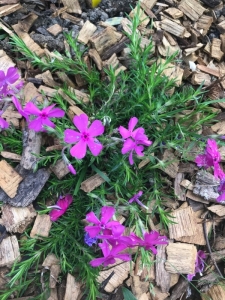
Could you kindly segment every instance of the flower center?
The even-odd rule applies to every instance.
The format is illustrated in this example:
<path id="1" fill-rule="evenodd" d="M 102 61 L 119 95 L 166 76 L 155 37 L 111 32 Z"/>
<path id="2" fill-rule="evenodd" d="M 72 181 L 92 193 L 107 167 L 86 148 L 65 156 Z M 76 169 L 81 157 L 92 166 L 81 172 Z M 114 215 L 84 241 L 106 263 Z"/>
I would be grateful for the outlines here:
<path id="1" fill-rule="evenodd" d="M 48 117 L 46 113 L 44 112 L 41 113 L 41 118 L 46 119 Z"/>
<path id="2" fill-rule="evenodd" d="M 81 139 L 84 141 L 88 141 L 90 137 L 89 133 L 87 132 L 83 132 L 81 135 Z"/>
<path id="3" fill-rule="evenodd" d="M 100 227 L 103 231 L 105 228 L 105 224 L 101 223 L 100 226 Z"/>

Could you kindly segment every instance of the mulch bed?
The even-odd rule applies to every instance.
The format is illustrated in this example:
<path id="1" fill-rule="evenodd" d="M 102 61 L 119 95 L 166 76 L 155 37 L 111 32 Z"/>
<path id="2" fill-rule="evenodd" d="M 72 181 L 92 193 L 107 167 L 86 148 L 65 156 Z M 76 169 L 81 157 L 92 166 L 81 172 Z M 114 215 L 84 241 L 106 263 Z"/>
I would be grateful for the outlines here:
<path id="1" fill-rule="evenodd" d="M 216 203 L 217 195 L 209 183 L 215 186 L 219 184 L 210 173 L 201 173 L 193 162 L 194 157 L 199 149 L 191 149 L 188 163 L 180 163 L 179 156 L 166 149 L 162 160 L 175 160 L 164 170 L 175 193 L 176 199 L 165 199 L 165 205 L 178 224 L 169 224 L 169 238 L 178 242 L 171 245 L 169 250 L 164 246 L 158 247 L 157 262 L 155 267 L 150 270 L 142 269 L 137 260 L 133 274 L 129 274 L 129 264 L 116 267 L 108 271 L 99 281 L 103 281 L 102 290 L 110 293 L 103 299 L 122 299 L 121 283 L 126 281 L 126 286 L 130 288 L 137 299 L 160 299 L 199 299 L 193 288 L 191 298 L 184 298 L 188 296 L 189 283 L 180 273 L 186 273 L 195 260 L 196 254 L 196 245 L 203 246 L 208 253 L 214 248 L 208 262 L 210 266 L 198 283 L 198 288 L 215 300 L 225 299 L 225 290 L 219 285 L 212 285 L 217 279 L 217 263 L 222 271 L 225 246 L 225 238 L 222 230 L 225 213 L 225 207 Z M 54 58 L 54 50 L 63 53 L 67 48 L 63 34 L 72 30 L 74 38 L 77 37 L 83 48 L 87 47 L 87 63 L 95 64 L 104 79 L 103 68 L 111 65 L 120 71 L 129 68 L 129 58 L 124 50 L 128 41 L 123 32 L 129 32 L 129 21 L 125 14 L 132 16 L 131 7 L 136 7 L 136 1 L 103 0 L 98 8 L 93 9 L 84 1 L 72 0 L 53 1 L 31 0 L 0 0 L 0 35 L 6 32 L 10 35 L 16 32 L 29 48 L 40 56 L 47 55 Z M 225 7 L 223 2 L 218 0 L 210 1 L 185 0 L 181 1 L 169 0 L 158 2 L 154 0 L 141 1 L 142 24 L 139 28 L 142 46 L 147 46 L 151 37 L 154 42 L 154 55 L 151 59 L 165 59 L 167 54 L 172 55 L 177 52 L 179 63 L 171 63 L 171 67 L 165 71 L 166 75 L 177 80 L 177 85 L 193 85 L 194 89 L 201 85 L 209 99 L 216 100 L 224 98 L 225 78 Z M 39 225 L 44 221 L 37 218 L 32 204 L 44 186 L 52 172 L 59 178 L 63 178 L 67 171 L 61 160 L 51 170 L 42 168 L 36 172 L 22 170 L 17 166 L 14 171 L 5 160 L 22 161 L 22 165 L 34 163 L 25 149 L 21 158 L 6 151 L 1 151 L 0 169 L 4 169 L 7 174 L 14 174 L 13 180 L 8 182 L 9 194 L 0 189 L 0 199 L 8 205 L 3 206 L 1 224 L 6 227 L 8 233 L 21 233 L 36 219 L 31 235 L 39 234 Z M 50 98 L 55 92 L 55 86 L 61 86 L 66 81 L 84 101 L 89 99 L 84 89 L 86 83 L 77 75 L 73 80 L 64 74 L 45 72 L 31 66 L 29 62 L 20 60 L 21 54 L 13 52 L 8 36 L 0 38 L 0 69 L 5 71 L 10 66 L 16 65 L 20 70 L 26 83 L 25 88 L 28 97 L 41 97 L 41 90 Z M 217 121 L 212 127 L 202 127 L 202 135 L 225 134 L 224 115 L 225 103 L 215 101 L 213 108 L 217 114 Z M 0 248 L 0 254 L 4 246 L 9 251 L 17 242 L 17 236 L 7 234 L 3 229 Z M 4 268 L 16 259 L 19 249 L 15 250 L 9 260 L 0 255 L 0 278 L 3 282 L 0 288 L 4 288 Z M 10 109 L 3 114 L 6 120 L 13 123 L 16 128 L 20 128 L 20 115 Z M 27 131 L 29 142 L 24 141 L 25 148 L 30 147 L 35 154 L 39 136 Z M 70 106 L 68 113 L 72 118 L 78 111 L 72 99 L 64 95 Z M 67 294 L 72 293 L 75 282 L 67 275 Z M 54 142 L 50 145 L 45 144 L 47 152 L 61 147 Z M 17 215 L 16 207 L 23 207 L 23 217 Z M 219 149 L 223 163 L 225 160 L 225 151 L 223 147 Z M 149 282 L 153 283 L 155 295 L 149 293 Z M 44 236 L 51 227 L 48 223 L 42 233 Z M 213 231 L 212 241 L 208 241 L 208 232 Z M 169 268 L 170 263 L 174 265 L 179 272 Z M 20 176 L 24 175 L 27 179 L 20 183 Z M 32 195 L 27 193 L 31 185 L 33 190 Z M 167 257 L 167 266 L 160 259 Z M 117 280 L 111 280 L 113 270 Z M 89 188 L 84 187 L 84 192 L 90 192 Z M 187 256 L 180 256 L 182 250 Z M 153 19 L 154 24 L 151 29 L 150 24 Z M 161 229 L 153 224 L 154 229 Z M 33 299 L 27 297 L 19 299 Z M 147 274 L 149 279 L 145 282 Z M 207 186 L 207 190 L 201 186 Z"/>

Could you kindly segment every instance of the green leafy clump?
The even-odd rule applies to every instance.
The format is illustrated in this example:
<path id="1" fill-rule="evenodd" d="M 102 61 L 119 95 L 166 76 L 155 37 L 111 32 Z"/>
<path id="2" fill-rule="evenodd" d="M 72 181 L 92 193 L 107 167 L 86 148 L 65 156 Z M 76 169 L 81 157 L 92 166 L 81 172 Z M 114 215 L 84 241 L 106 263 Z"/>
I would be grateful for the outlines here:
<path id="1" fill-rule="evenodd" d="M 17 51 L 21 52 L 35 67 L 45 70 L 65 72 L 68 76 L 78 74 L 87 82 L 87 92 L 90 96 L 90 103 L 85 103 L 78 98 L 70 87 L 65 86 L 61 89 L 88 115 L 91 120 L 100 119 L 105 125 L 105 133 L 101 140 L 105 146 L 104 151 L 97 157 L 88 155 L 81 161 L 70 158 L 77 171 L 76 177 L 70 174 L 60 181 L 53 174 L 38 198 L 39 204 L 45 208 L 45 201 L 52 199 L 53 203 L 57 196 L 69 193 L 73 195 L 74 201 L 65 215 L 52 225 L 49 237 L 40 239 L 29 238 L 29 229 L 25 234 L 20 250 L 23 258 L 21 262 L 16 262 L 10 274 L 9 290 L 0 292 L 2 299 L 8 299 L 11 293 L 17 293 L 18 297 L 23 295 L 30 285 L 35 284 L 39 290 L 39 299 L 45 299 L 47 291 L 42 291 L 40 281 L 41 273 L 40 264 L 49 253 L 54 253 L 60 260 L 62 276 L 69 272 L 85 283 L 88 299 L 96 299 L 98 292 L 97 276 L 99 271 L 88 264 L 97 254 L 94 248 L 87 247 L 84 243 L 84 225 L 82 221 L 87 213 L 91 211 L 99 212 L 102 205 L 113 205 L 117 208 L 118 212 L 127 215 L 126 227 L 135 228 L 136 234 L 141 234 L 140 221 L 148 228 L 149 218 L 156 216 L 163 227 L 167 227 L 169 223 L 175 222 L 164 209 L 165 189 L 168 189 L 161 170 L 170 162 L 164 162 L 159 158 L 165 149 L 175 149 L 184 160 L 189 149 L 199 143 L 198 139 L 203 138 L 198 133 L 202 125 L 210 122 L 214 116 L 209 106 L 209 102 L 204 101 L 201 88 L 196 90 L 182 86 L 176 88 L 176 80 L 169 79 L 164 73 L 170 63 L 175 60 L 176 55 L 167 58 L 163 61 L 153 59 L 153 43 L 142 49 L 141 40 L 137 30 L 140 21 L 137 13 L 132 20 L 131 35 L 127 34 L 129 41 L 130 58 L 131 64 L 128 70 L 117 75 L 114 68 L 105 69 L 106 78 L 102 80 L 98 71 L 93 66 L 90 71 L 82 59 L 85 53 L 80 51 L 79 45 L 71 34 L 65 34 L 66 39 L 72 50 L 73 55 L 67 52 L 63 55 L 56 53 L 54 58 L 40 58 L 28 49 L 20 38 L 12 36 L 12 43 Z M 122 124 L 126 129 L 130 118 L 135 116 L 139 119 L 138 126 L 142 126 L 153 145 L 146 149 L 144 159 L 148 159 L 149 163 L 143 168 L 138 168 L 139 159 L 135 159 L 135 165 L 130 167 L 127 156 L 121 154 L 121 142 L 116 140 L 112 141 L 111 137 L 120 137 L 116 129 Z M 21 132 L 15 131 L 0 136 L 1 149 L 13 149 L 18 155 L 22 153 Z M 84 193 L 80 188 L 81 182 L 97 173 L 106 181 L 101 186 L 90 193 Z M 137 205 L 129 205 L 127 200 L 140 190 L 144 190 L 143 200 L 147 206 L 154 203 L 151 213 L 142 212 Z M 43 147 L 36 168 L 54 164 L 61 156 L 61 152 L 53 151 L 50 156 Z M 63 143 L 63 133 L 65 129 L 74 127 L 70 119 L 66 117 L 55 121 L 56 131 L 50 135 L 59 137 Z M 67 112 L 69 106 L 60 92 L 52 100 Z M 143 262 L 150 265 L 148 252 L 141 251 Z M 165 195 L 174 197 L 172 190 Z M 175 93 L 170 94 L 171 88 L 175 88 Z M 45 288 L 49 280 L 45 277 Z M 184 115 L 183 110 L 190 112 Z M 200 113 L 202 118 L 196 118 Z"/>

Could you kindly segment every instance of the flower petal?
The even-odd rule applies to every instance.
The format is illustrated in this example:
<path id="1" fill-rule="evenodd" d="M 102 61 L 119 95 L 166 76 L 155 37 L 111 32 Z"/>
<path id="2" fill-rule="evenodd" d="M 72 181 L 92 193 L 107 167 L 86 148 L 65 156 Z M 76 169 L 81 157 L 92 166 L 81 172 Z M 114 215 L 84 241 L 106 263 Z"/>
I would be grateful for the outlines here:
<path id="1" fill-rule="evenodd" d="M 129 155 L 129 161 L 130 165 L 133 165 L 134 164 L 133 155 L 133 151 L 131 151 Z"/>
<path id="2" fill-rule="evenodd" d="M 64 140 L 65 142 L 71 144 L 78 142 L 80 140 L 80 136 L 81 136 L 80 132 L 78 132 L 74 130 L 70 129 L 66 129 L 64 132 L 64 137 L 65 135 Z"/>
<path id="3" fill-rule="evenodd" d="M 137 144 L 134 149 L 137 155 L 139 156 L 143 156 L 145 155 L 141 152 L 144 151 L 144 147 L 141 145 L 138 146 Z"/>
<path id="4" fill-rule="evenodd" d="M 30 121 L 30 123 L 28 125 L 29 129 L 31 129 L 37 132 L 41 131 L 43 130 L 42 123 L 42 119 L 39 117 L 34 120 Z"/>
<path id="5" fill-rule="evenodd" d="M 74 117 L 73 122 L 76 127 L 77 127 L 80 132 L 86 131 L 88 126 L 88 116 L 86 114 L 82 114 L 78 116 L 76 116 Z"/>
<path id="6" fill-rule="evenodd" d="M 0 128 L 5 129 L 7 129 L 9 126 L 8 122 L 7 122 L 2 118 L 0 116 Z"/>
<path id="7" fill-rule="evenodd" d="M 100 219 L 103 224 L 106 224 L 111 218 L 114 214 L 115 212 L 115 208 L 113 207 L 109 207 L 105 206 L 101 208 L 101 219 Z"/>
<path id="8" fill-rule="evenodd" d="M 12 84 L 18 80 L 20 76 L 19 77 L 18 70 L 16 68 L 12 67 L 10 67 L 7 71 L 7 73 L 5 77 L 5 78 L 7 82 L 8 83 Z"/>
<path id="9" fill-rule="evenodd" d="M 134 149 L 135 145 L 135 142 L 131 139 L 129 138 L 124 142 L 123 147 L 121 151 L 122 154 L 125 154 L 130 151 Z"/>
<path id="10" fill-rule="evenodd" d="M 87 144 L 85 141 L 81 140 L 79 142 L 70 149 L 70 152 L 71 156 L 78 158 L 76 159 L 81 159 L 85 156 L 86 152 Z"/>
<path id="11" fill-rule="evenodd" d="M 65 111 L 63 111 L 63 110 L 59 108 L 54 108 L 56 109 L 52 109 L 48 114 L 48 117 L 55 118 L 59 118 L 64 117 L 65 113 Z"/>
<path id="12" fill-rule="evenodd" d="M 90 138 L 87 143 L 88 146 L 91 152 L 94 156 L 98 156 L 102 150 L 103 149 L 103 145 L 96 139 L 95 140 L 92 138 Z"/>
<path id="13" fill-rule="evenodd" d="M 131 255 L 129 254 L 119 254 L 115 255 L 115 258 L 122 259 L 120 260 L 126 261 L 130 261 L 131 259 Z"/>
<path id="14" fill-rule="evenodd" d="M 103 134 L 104 132 L 104 127 L 101 121 L 97 120 L 95 120 L 90 126 L 88 130 L 88 134 L 89 133 L 91 137 L 95 137 Z"/>
<path id="15" fill-rule="evenodd" d="M 93 238 L 97 236 L 101 231 L 101 227 L 97 226 L 86 226 L 85 229 L 85 231 L 89 233 L 90 237 Z"/>
<path id="16" fill-rule="evenodd" d="M 103 242 L 98 244 L 101 249 L 103 253 L 103 256 L 106 257 L 110 254 L 110 250 L 109 245 L 105 240 Z"/>
<path id="17" fill-rule="evenodd" d="M 132 117 L 129 122 L 128 127 L 128 129 L 131 133 L 138 122 L 138 119 L 136 117 Z"/>
<path id="18" fill-rule="evenodd" d="M 86 215 L 86 220 L 91 223 L 98 225 L 101 223 L 94 213 L 95 212 L 91 212 Z"/>
<path id="19" fill-rule="evenodd" d="M 61 209 L 65 211 L 69 207 L 73 200 L 73 199 L 72 195 L 69 194 L 65 195 L 66 196 L 60 198 L 57 202 L 56 205 L 59 205 L 57 206 L 61 207 Z"/>
<path id="20" fill-rule="evenodd" d="M 47 127 L 55 128 L 55 124 L 47 118 L 45 119 L 42 118 L 42 125 L 43 131 L 45 129 L 44 126 L 49 126 Z"/>
<path id="21" fill-rule="evenodd" d="M 118 128 L 119 132 L 124 139 L 126 139 L 131 136 L 131 134 L 125 127 L 121 126 Z"/>
<path id="22" fill-rule="evenodd" d="M 97 258 L 90 261 L 90 265 L 93 267 L 97 267 L 101 265 L 101 264 L 105 262 L 106 258 L 104 257 L 102 258 Z"/>
<path id="23" fill-rule="evenodd" d="M 49 214 L 51 221 L 53 222 L 57 221 L 59 217 L 63 215 L 65 212 L 66 211 L 60 210 L 59 210 L 55 209 L 57 210 L 52 210 Z"/>
<path id="24" fill-rule="evenodd" d="M 31 115 L 29 114 L 33 115 L 38 116 L 42 113 L 41 112 L 32 102 L 28 102 L 25 107 L 24 110 L 25 113 Z"/>
<path id="25" fill-rule="evenodd" d="M 2 87 L 4 85 L 5 81 L 5 75 L 4 71 L 0 70 L 0 87 Z"/>

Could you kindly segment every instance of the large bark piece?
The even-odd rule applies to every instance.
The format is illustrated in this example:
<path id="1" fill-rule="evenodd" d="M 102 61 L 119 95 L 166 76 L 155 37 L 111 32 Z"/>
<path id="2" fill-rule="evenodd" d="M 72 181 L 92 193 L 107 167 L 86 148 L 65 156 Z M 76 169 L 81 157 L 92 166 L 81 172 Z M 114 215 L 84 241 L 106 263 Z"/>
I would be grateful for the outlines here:
<path id="1" fill-rule="evenodd" d="M 166 245 L 159 245 L 157 248 L 156 263 L 155 267 L 156 271 L 156 282 L 157 286 L 160 286 L 163 293 L 167 293 L 168 292 L 170 288 L 171 274 L 169 273 L 165 270 L 166 252 Z"/>

